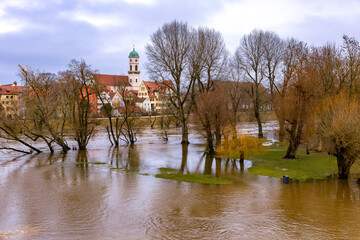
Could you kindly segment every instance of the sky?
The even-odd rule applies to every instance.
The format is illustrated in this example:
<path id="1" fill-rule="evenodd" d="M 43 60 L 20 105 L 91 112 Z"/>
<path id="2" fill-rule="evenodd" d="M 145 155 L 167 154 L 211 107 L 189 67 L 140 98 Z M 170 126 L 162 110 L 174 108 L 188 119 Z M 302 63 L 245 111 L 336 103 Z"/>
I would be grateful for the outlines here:
<path id="1" fill-rule="evenodd" d="M 65 70 L 72 59 L 83 59 L 95 69 L 103 74 L 127 75 L 128 67 L 128 56 L 134 45 L 140 56 L 140 62 L 141 80 L 149 80 L 144 65 L 146 61 L 145 45 L 149 43 L 151 34 L 164 24 L 176 20 L 187 22 L 190 26 L 197 27 L 201 26 L 213 28 L 222 33 L 228 50 L 233 53 L 239 44 L 241 37 L 255 29 L 274 31 L 284 39 L 294 37 L 311 45 L 318 46 L 331 42 L 341 45 L 343 33 L 360 40 L 360 0 L 202 0 L 0 0 L 0 84 L 8 84 L 19 80 L 18 73 L 19 69 L 18 64 L 27 65 L 33 69 L 54 73 Z"/>

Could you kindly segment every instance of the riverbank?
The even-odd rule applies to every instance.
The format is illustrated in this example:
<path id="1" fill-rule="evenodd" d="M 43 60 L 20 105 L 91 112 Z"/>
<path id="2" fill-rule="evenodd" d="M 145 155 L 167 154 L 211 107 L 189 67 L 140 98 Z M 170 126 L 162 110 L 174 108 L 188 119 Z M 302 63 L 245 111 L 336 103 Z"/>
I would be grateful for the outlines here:
<path id="1" fill-rule="evenodd" d="M 323 153 L 312 152 L 307 156 L 305 149 L 299 149 L 297 152 L 297 159 L 282 159 L 285 156 L 287 144 L 282 144 L 276 143 L 256 156 L 249 157 L 249 160 L 253 160 L 253 166 L 248 169 L 249 172 L 253 174 L 281 178 L 285 175 L 287 175 L 292 179 L 303 181 L 314 179 L 325 179 L 336 174 L 337 174 L 337 166 L 336 157 Z M 351 168 L 351 174 L 360 174 L 360 165 L 357 161 Z"/>

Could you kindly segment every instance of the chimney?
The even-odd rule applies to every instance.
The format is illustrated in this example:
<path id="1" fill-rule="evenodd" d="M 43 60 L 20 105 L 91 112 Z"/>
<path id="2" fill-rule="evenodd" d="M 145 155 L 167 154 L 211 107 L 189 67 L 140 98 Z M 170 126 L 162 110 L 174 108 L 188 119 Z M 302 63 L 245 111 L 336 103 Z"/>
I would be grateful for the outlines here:
<path id="1" fill-rule="evenodd" d="M 14 81 L 13 84 L 13 86 L 17 86 L 17 81 Z"/>

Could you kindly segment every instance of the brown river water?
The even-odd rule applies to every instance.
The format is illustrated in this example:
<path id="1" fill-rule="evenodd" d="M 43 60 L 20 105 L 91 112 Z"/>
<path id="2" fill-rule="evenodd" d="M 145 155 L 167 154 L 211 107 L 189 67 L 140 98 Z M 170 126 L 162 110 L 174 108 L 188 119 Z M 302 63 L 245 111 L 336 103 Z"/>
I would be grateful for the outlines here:
<path id="1" fill-rule="evenodd" d="M 118 148 L 110 148 L 106 136 L 102 131 L 97 134 L 86 152 L 72 151 L 65 155 L 58 152 L 54 154 L 44 153 L 28 156 L 12 153 L 2 152 L 0 156 L 0 239 L 360 239 L 360 189 L 355 180 L 345 181 L 334 179 L 283 184 L 281 179 L 252 175 L 245 169 L 251 166 L 251 162 L 247 160 L 243 171 L 237 160 L 214 159 L 204 156 L 203 138 L 195 132 L 190 135 L 191 143 L 186 151 L 179 143 L 181 139 L 179 130 L 173 128 L 168 142 L 164 142 L 160 129 L 145 129 L 139 136 L 139 140 L 135 147 L 122 146 Z M 234 183 L 230 185 L 209 185 L 154 178 L 160 167 L 174 168 L 185 173 L 207 173 L 231 179 Z M 86 160 L 90 162 L 106 162 L 106 164 L 94 165 L 77 164 Z M 130 171 L 114 170 L 114 167 L 123 168 Z"/>

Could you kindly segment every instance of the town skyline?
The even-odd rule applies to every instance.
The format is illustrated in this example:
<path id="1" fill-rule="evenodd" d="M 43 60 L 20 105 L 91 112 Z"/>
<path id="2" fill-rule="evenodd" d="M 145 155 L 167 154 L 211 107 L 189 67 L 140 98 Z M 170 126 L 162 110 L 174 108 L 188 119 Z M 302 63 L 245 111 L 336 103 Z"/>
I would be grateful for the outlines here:
<path id="1" fill-rule="evenodd" d="M 213 28 L 222 33 L 228 50 L 233 54 L 240 41 L 241 37 L 255 29 L 262 29 L 276 32 L 282 38 L 294 37 L 311 45 L 319 46 L 328 42 L 334 42 L 340 46 L 343 34 L 359 38 L 356 24 L 360 19 L 360 2 L 353 0 L 346 3 L 337 0 L 329 1 L 288 1 L 280 0 L 269 3 L 265 1 L 214 1 L 210 4 L 206 1 L 185 1 L 180 2 L 156 0 L 147 0 L 101 1 L 95 0 L 72 2 L 57 0 L 45 2 L 37 1 L 28 2 L 23 0 L 11 1 L 4 0 L 0 4 L 0 84 L 8 84 L 16 81 L 21 84 L 17 75 L 19 69 L 17 64 L 27 65 L 33 68 L 55 73 L 66 68 L 71 59 L 84 59 L 102 74 L 127 75 L 128 67 L 128 55 L 134 45 L 140 56 L 141 62 L 140 68 L 141 74 L 141 80 L 150 80 L 145 68 L 146 61 L 145 46 L 150 40 L 150 35 L 163 24 L 174 19 L 185 22 L 194 27 L 202 26 Z"/>

